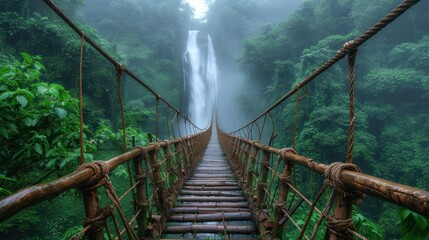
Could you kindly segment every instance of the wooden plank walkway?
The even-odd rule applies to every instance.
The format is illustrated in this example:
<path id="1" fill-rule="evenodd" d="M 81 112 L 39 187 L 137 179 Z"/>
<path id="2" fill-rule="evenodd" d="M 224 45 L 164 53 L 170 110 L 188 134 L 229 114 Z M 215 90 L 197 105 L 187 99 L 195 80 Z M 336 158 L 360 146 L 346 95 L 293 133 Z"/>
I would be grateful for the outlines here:
<path id="1" fill-rule="evenodd" d="M 230 166 L 228 162 L 225 158 L 218 141 L 216 132 L 213 131 L 212 137 L 205 152 L 202 160 L 194 172 L 185 183 L 177 199 L 175 207 L 173 208 L 163 233 L 162 239 L 258 239 L 257 229 L 253 223 L 249 205 L 246 200 L 243 193 L 234 177 Z"/>

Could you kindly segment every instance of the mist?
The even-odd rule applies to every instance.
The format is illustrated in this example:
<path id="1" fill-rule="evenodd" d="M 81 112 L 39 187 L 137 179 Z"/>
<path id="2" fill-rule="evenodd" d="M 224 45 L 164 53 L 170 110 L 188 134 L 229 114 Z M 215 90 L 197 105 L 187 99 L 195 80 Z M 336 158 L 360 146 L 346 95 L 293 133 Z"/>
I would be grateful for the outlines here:
<path id="1" fill-rule="evenodd" d="M 245 39 L 252 37 L 287 19 L 289 15 L 297 9 L 303 0 L 283 1 L 276 0 L 264 1 L 255 1 L 241 0 L 237 1 L 217 0 L 211 3 L 204 23 L 200 26 L 211 35 L 213 39 L 219 70 L 219 89 L 217 107 L 220 126 L 227 131 L 233 131 L 249 121 L 265 108 L 267 104 L 262 97 L 263 92 L 252 82 L 247 78 L 249 77 L 240 66 L 239 62 L 244 50 L 244 44 Z"/>

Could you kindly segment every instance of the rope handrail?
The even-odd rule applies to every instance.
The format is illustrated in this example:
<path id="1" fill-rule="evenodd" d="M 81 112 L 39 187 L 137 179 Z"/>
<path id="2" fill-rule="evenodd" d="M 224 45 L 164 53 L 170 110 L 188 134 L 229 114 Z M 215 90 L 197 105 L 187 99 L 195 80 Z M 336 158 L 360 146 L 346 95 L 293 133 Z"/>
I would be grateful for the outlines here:
<path id="1" fill-rule="evenodd" d="M 429 191 L 424 190 L 396 183 L 363 173 L 347 170 L 343 170 L 341 173 L 341 178 L 346 186 L 362 193 L 387 200 L 404 207 L 411 209 L 416 212 L 429 217 Z M 289 152 L 284 154 L 286 160 L 302 165 L 320 174 L 324 174 L 329 165 L 327 164 L 320 163 L 312 159 Z M 254 146 L 260 150 L 278 155 L 281 150 L 264 144 L 247 139 L 241 138 L 242 141 L 249 143 L 254 143 Z M 383 195 L 383 192 L 389 192 L 389 195 Z M 236 138 L 231 135 L 228 136 Z"/>
<path id="2" fill-rule="evenodd" d="M 89 44 L 107 60 L 113 64 L 116 69 L 120 69 L 150 92 L 154 96 L 161 101 L 165 103 L 168 107 L 174 111 L 180 116 L 191 124 L 191 125 L 199 130 L 203 130 L 209 127 L 204 128 L 193 123 L 187 116 L 183 115 L 180 111 L 164 98 L 160 95 L 146 83 L 142 80 L 130 70 L 122 64 L 116 60 L 110 55 L 102 48 L 83 32 L 70 18 L 64 14 L 60 8 L 50 0 L 43 0 L 49 7 L 79 35 L 83 40 Z"/>
<path id="3" fill-rule="evenodd" d="M 44 183 L 28 187 L 20 190 L 0 200 L 0 222 L 3 221 L 26 207 L 51 198 L 56 196 L 65 191 L 75 188 L 88 181 L 92 177 L 94 176 L 94 171 L 88 168 L 84 168 L 62 177 L 47 183 Z M 130 161 L 135 158 L 143 154 L 151 153 L 157 150 L 157 145 L 152 144 L 144 147 L 137 147 L 129 151 L 105 161 L 109 171 L 116 169 L 120 165 Z M 185 144 L 189 140 L 196 138 L 207 138 L 211 130 L 209 129 L 205 131 L 191 136 L 171 140 L 161 141 L 157 144 L 162 148 L 180 143 Z"/>
<path id="4" fill-rule="evenodd" d="M 352 235 L 361 239 L 367 239 L 358 233 L 351 224 L 351 205 L 360 203 L 363 198 L 363 194 L 381 199 L 393 203 L 427 217 L 429 216 L 429 191 L 397 183 L 360 172 L 359 168 L 355 164 L 336 162 L 329 164 L 324 164 L 298 154 L 292 148 L 279 149 L 260 142 L 226 133 L 218 128 L 218 134 L 222 148 L 226 153 L 234 171 L 245 193 L 248 201 L 252 206 L 252 211 L 255 216 L 254 221 L 258 223 L 258 228 L 263 239 L 281 238 L 283 229 L 286 219 L 290 219 L 294 223 L 292 216 L 303 202 L 311 209 L 307 213 L 307 220 L 305 225 L 298 229 L 301 238 L 314 239 L 317 234 L 317 229 L 326 218 L 330 234 L 338 235 Z M 313 201 L 296 187 L 291 180 L 295 173 L 294 165 L 301 165 L 312 173 L 317 173 L 325 177 L 325 182 Z M 328 191 L 328 187 L 332 187 L 331 195 L 322 212 L 318 201 L 323 194 Z M 320 216 L 315 230 L 311 227 L 306 228 L 310 220 L 313 211 Z M 335 202 L 335 211 L 331 217 L 329 210 Z M 346 211 L 350 211 L 343 215 L 337 214 L 337 211 Z M 275 159 L 278 155 L 278 162 L 271 162 L 270 159 Z M 306 229 L 311 230 L 312 235 L 307 235 Z M 295 193 L 299 199 L 294 199 Z M 301 211 L 308 210 L 301 207 Z M 248 150 L 246 146 L 252 146 Z M 295 203 L 296 207 L 292 207 Z"/>
<path id="5" fill-rule="evenodd" d="M 340 60 L 344 58 L 347 54 L 360 46 L 375 35 L 381 30 L 405 12 L 414 5 L 421 0 L 405 0 L 389 13 L 385 16 L 378 22 L 361 35 L 350 41 L 345 44 L 341 49 L 336 52 L 336 54 L 323 64 L 317 69 L 303 80 L 292 88 L 292 89 L 280 98 L 273 104 L 267 108 L 253 119 L 249 122 L 240 128 L 230 133 L 236 133 L 245 128 L 251 125 L 267 114 L 268 114 L 286 100 L 308 84 L 318 76 L 327 70 Z"/>

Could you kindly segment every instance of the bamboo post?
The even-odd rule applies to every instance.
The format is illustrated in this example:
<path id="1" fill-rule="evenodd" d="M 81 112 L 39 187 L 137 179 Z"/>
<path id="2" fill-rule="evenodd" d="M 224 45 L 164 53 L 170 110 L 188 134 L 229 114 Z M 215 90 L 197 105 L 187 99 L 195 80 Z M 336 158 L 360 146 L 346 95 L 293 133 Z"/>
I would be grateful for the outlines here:
<path id="1" fill-rule="evenodd" d="M 168 172 L 167 173 L 169 177 L 168 178 L 170 184 L 168 193 L 169 192 L 171 192 L 171 189 L 174 188 L 174 187 L 176 183 L 176 178 L 175 174 L 171 174 L 175 172 L 174 171 L 172 161 L 172 157 L 169 148 L 169 144 L 167 143 L 163 148 L 164 154 L 165 154 L 167 169 Z"/>
<path id="2" fill-rule="evenodd" d="M 253 184 L 254 168 L 256 160 L 257 157 L 259 152 L 259 148 L 255 147 L 254 146 L 254 150 L 250 158 L 250 161 L 248 169 L 247 184 L 247 189 L 248 193 L 252 195 L 252 199 L 254 199 L 253 194 Z"/>
<path id="3" fill-rule="evenodd" d="M 336 194 L 335 206 L 334 211 L 333 217 L 337 220 L 343 220 L 350 219 L 352 216 L 352 211 L 353 199 L 343 194 Z M 330 233 L 329 239 L 332 240 L 343 239 L 334 233 L 330 232 Z"/>
<path id="4" fill-rule="evenodd" d="M 265 191 L 269 168 L 269 166 L 270 152 L 263 150 L 262 172 L 261 179 L 259 183 L 258 182 L 258 186 L 257 205 L 256 203 L 257 208 L 262 209 L 264 208 L 263 203 L 265 196 Z"/>
<path id="5" fill-rule="evenodd" d="M 248 143 L 244 142 L 246 148 L 244 152 L 242 157 L 243 161 L 242 168 L 243 175 L 241 181 L 244 184 L 248 183 L 247 182 L 247 177 L 249 174 L 249 172 L 247 170 L 250 154 L 251 147 L 252 145 Z"/>
<path id="6" fill-rule="evenodd" d="M 161 209 L 160 210 L 161 213 L 164 214 L 167 208 L 166 203 L 165 192 L 165 188 L 163 182 L 161 178 L 161 166 L 158 164 L 156 155 L 159 149 L 158 150 L 158 146 L 154 151 L 150 151 L 149 153 L 150 163 L 152 168 L 153 174 L 154 185 L 154 189 L 158 189 L 158 191 L 156 192 L 158 199 L 160 202 Z"/>
<path id="7" fill-rule="evenodd" d="M 185 176 L 186 178 L 189 177 L 190 173 L 190 168 L 189 155 L 188 151 L 189 152 L 188 146 L 186 140 L 187 139 L 182 139 L 180 143 L 183 153 L 183 157 L 184 163 L 183 161 L 184 166 Z"/>
<path id="8" fill-rule="evenodd" d="M 97 217 L 100 211 L 98 196 L 98 191 L 96 187 L 95 189 L 89 190 L 88 191 L 84 190 L 83 191 L 83 197 L 85 208 L 86 218 L 91 219 Z M 90 236 L 88 236 L 90 240 L 104 240 L 104 236 L 102 228 L 98 229 L 93 230 L 95 231 L 89 230 L 91 231 L 87 234 Z"/>
<path id="9" fill-rule="evenodd" d="M 138 216 L 136 220 L 138 225 L 138 229 L 137 232 L 138 236 L 146 236 L 147 234 L 146 228 L 148 224 L 149 218 L 149 214 L 146 200 L 145 189 L 145 183 L 147 177 L 143 171 L 142 160 L 146 160 L 146 155 L 142 153 L 141 155 L 134 158 L 133 162 L 135 174 L 135 180 L 138 181 L 140 180 L 139 184 L 136 187 L 136 193 L 134 203 L 138 208 L 142 209 L 142 213 Z"/>
<path id="10" fill-rule="evenodd" d="M 184 179 L 185 173 L 185 169 L 184 164 L 183 157 L 181 157 L 181 144 L 178 142 L 174 144 L 175 150 L 175 160 L 176 164 L 175 164 L 179 180 L 181 185 Z"/>
<path id="11" fill-rule="evenodd" d="M 289 187 L 288 183 L 291 175 L 294 164 L 294 163 L 290 161 L 286 161 L 286 163 L 282 173 L 280 176 L 279 183 L 280 183 L 279 188 L 279 195 L 276 204 L 275 218 L 273 226 L 273 233 L 275 238 L 277 238 L 281 239 L 283 234 L 284 228 L 284 227 L 279 225 L 279 221 L 283 218 L 283 213 L 282 209 L 286 206 Z"/>

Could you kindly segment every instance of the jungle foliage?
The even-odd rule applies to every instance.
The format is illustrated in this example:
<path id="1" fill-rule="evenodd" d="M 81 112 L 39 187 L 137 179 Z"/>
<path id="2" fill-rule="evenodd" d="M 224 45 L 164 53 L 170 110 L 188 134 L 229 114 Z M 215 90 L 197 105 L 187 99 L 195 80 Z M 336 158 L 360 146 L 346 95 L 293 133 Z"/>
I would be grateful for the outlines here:
<path id="1" fill-rule="evenodd" d="M 79 144 L 79 128 L 78 93 L 80 37 L 41 1 L 22 1 L 12 0 L 0 2 L 0 96 L 0 193 L 2 197 L 27 186 L 48 181 L 73 172 L 80 164 Z M 67 0 L 56 2 L 82 29 L 92 39 L 107 52 L 134 72 L 174 105 L 179 106 L 181 95 L 181 56 L 184 51 L 191 13 L 188 6 L 176 0 L 162 2 L 124 0 L 102 1 Z M 83 100 L 85 161 L 110 158 L 122 152 L 118 92 L 115 67 L 85 43 L 83 61 Z M 67 239 L 80 230 L 84 214 L 80 196 L 77 191 L 69 191 L 54 199 L 27 209 L 0 224 L 0 239 Z M 135 144 L 148 145 L 148 132 L 153 132 L 155 97 L 131 79 L 123 75 L 123 91 L 125 100 L 126 136 L 134 136 Z M 129 185 L 126 168 L 120 167 L 111 174 L 119 192 Z M 99 8 L 98 15 L 84 13 L 90 9 Z M 159 105 L 160 111 L 166 112 L 166 106 Z M 126 148 L 131 148 L 132 143 L 128 139 Z"/>
<path id="2" fill-rule="evenodd" d="M 429 153 L 429 120 L 427 103 L 429 99 L 429 34 L 427 27 L 429 2 L 421 2 L 361 47 L 358 51 L 356 66 L 356 126 L 354 160 L 366 173 L 424 189 L 428 188 L 429 176 L 427 165 Z M 346 42 L 361 34 L 397 5 L 401 1 L 391 1 L 347 0 L 343 1 L 329 0 L 309 0 L 303 2 L 300 8 L 285 21 L 266 29 L 263 33 L 244 41 L 244 51 L 239 61 L 241 68 L 248 76 L 249 81 L 257 86 L 263 97 L 264 104 L 247 103 L 249 109 L 262 109 L 279 98 L 335 54 Z M 323 162 L 344 161 L 347 145 L 349 113 L 348 108 L 348 67 L 345 60 L 321 75 L 304 89 L 299 90 L 300 100 L 295 96 L 274 111 L 278 136 L 275 141 L 278 146 L 293 146 L 294 141 L 293 130 L 296 110 L 299 113 L 296 138 L 296 148 L 299 153 Z M 402 212 L 399 219 L 400 234 L 395 226 L 399 215 L 394 206 L 385 204 L 382 211 L 378 210 L 380 202 L 367 201 L 361 208 L 365 215 L 374 221 L 380 223 L 384 239 L 398 239 L 401 235 L 405 239 L 417 238 L 422 239 L 427 235 L 427 219 L 408 212 Z M 353 220 L 366 224 L 358 214 Z M 410 219 L 414 219 L 417 224 L 409 223 Z"/>

